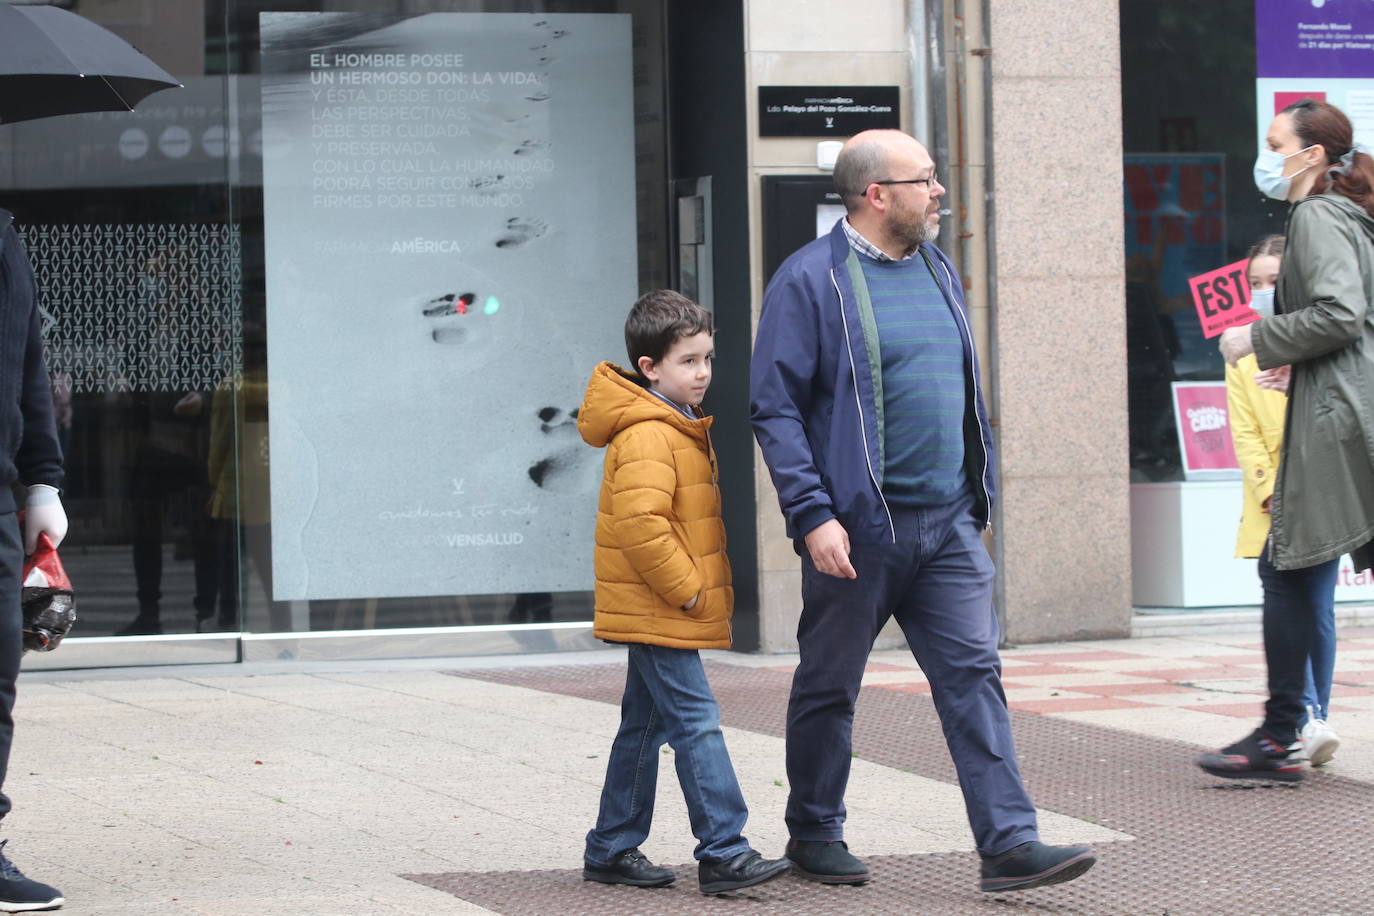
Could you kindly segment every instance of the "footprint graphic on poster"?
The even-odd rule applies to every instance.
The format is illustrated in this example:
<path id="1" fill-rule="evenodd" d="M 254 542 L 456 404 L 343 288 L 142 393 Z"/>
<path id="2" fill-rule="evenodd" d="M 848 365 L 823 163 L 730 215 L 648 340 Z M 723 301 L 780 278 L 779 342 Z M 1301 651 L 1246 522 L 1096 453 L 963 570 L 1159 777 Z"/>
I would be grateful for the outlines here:
<path id="1" fill-rule="evenodd" d="M 539 408 L 536 414 L 541 432 L 546 437 L 547 451 L 529 466 L 526 473 L 531 482 L 542 489 L 556 491 L 583 478 L 589 462 L 598 459 L 598 451 L 583 447 L 576 425 L 578 408 L 567 410 L 554 406 Z"/>
<path id="2" fill-rule="evenodd" d="M 528 139 L 521 142 L 513 151 L 513 155 L 520 157 L 526 157 L 546 152 L 550 144 L 546 141 L 534 139 Z"/>
<path id="3" fill-rule="evenodd" d="M 481 176 L 470 180 L 469 189 L 474 192 L 489 195 L 496 194 L 504 190 L 504 184 L 507 176 L 501 174 Z"/>
<path id="4" fill-rule="evenodd" d="M 507 220 L 502 233 L 495 242 L 495 247 L 502 249 L 510 249 L 519 248 L 545 235 L 549 229 L 548 223 L 536 218 L 512 217 Z"/>
<path id="5" fill-rule="evenodd" d="M 427 320 L 430 338 L 435 343 L 450 346 L 484 344 L 493 332 L 492 324 L 502 307 L 500 299 L 492 294 L 482 294 L 472 291 L 446 293 L 424 300 L 420 307 L 420 313 Z"/>
<path id="6" fill-rule="evenodd" d="M 576 430 L 576 424 L 579 408 L 574 408 L 570 411 L 565 411 L 561 408 L 549 406 L 539 409 L 537 415 L 540 420 L 540 428 L 542 433 L 551 434 L 559 431 Z"/>

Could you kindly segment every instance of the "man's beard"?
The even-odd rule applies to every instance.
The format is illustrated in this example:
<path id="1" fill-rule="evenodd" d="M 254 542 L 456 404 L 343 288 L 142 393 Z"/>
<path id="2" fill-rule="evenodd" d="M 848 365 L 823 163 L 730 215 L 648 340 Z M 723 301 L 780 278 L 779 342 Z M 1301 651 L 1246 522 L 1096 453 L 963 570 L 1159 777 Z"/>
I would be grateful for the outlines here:
<path id="1" fill-rule="evenodd" d="M 904 210 L 892 214 L 889 224 L 889 236 L 909 252 L 924 243 L 932 242 L 939 236 L 939 224 L 929 222 L 928 211 L 922 211 L 919 217 L 913 219 L 910 211 Z"/>

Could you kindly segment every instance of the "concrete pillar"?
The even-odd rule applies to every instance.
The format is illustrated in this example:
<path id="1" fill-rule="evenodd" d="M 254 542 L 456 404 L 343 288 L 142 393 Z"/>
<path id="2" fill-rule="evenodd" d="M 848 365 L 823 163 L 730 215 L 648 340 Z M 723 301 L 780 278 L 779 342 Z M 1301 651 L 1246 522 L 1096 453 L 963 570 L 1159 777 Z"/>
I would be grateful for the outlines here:
<path id="1" fill-rule="evenodd" d="M 990 0 L 994 262 L 996 281 L 994 316 L 995 400 L 1002 464 L 997 550 L 1002 570 L 1008 641 L 1023 642 L 1129 634 L 1130 611 L 1130 530 L 1123 247 L 1121 81 L 1117 0 Z"/>

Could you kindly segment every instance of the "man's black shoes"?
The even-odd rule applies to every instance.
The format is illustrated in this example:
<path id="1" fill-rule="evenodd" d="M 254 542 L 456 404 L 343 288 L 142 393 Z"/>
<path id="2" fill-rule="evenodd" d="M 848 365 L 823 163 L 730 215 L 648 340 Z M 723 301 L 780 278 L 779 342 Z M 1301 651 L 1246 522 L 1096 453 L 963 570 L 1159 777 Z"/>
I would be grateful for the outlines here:
<path id="1" fill-rule="evenodd" d="M 1049 846 L 1037 841 L 1022 844 L 1003 854 L 982 859 L 980 890 L 989 893 L 1017 890 L 1023 890 L 1065 882 L 1080 876 L 1095 864 L 1095 856 L 1089 847 L 1063 847 Z"/>
<path id="2" fill-rule="evenodd" d="M 632 848 L 619 854 L 607 866 L 597 866 L 590 863 L 584 863 L 583 876 L 584 880 L 610 884 L 621 884 L 642 887 L 662 887 L 671 884 L 675 879 L 675 874 L 671 869 L 656 866 L 642 854 L 638 848 Z"/>
<path id="3" fill-rule="evenodd" d="M 699 864 L 699 887 L 702 894 L 713 895 L 758 885 L 778 877 L 789 870 L 790 864 L 787 859 L 765 860 L 760 853 L 751 849 L 727 861 L 717 862 L 703 860 Z"/>
<path id="4" fill-rule="evenodd" d="M 0 912 L 24 912 L 54 909 L 62 906 L 65 902 L 61 892 L 54 888 L 25 877 L 5 856 L 3 850 L 7 841 L 0 841 Z"/>
<path id="5" fill-rule="evenodd" d="M 794 872 L 800 877 L 825 884 L 861 884 L 870 880 L 870 872 L 864 864 L 850 853 L 845 841 L 806 841 L 793 839 L 787 844 L 786 857 L 792 863 Z"/>

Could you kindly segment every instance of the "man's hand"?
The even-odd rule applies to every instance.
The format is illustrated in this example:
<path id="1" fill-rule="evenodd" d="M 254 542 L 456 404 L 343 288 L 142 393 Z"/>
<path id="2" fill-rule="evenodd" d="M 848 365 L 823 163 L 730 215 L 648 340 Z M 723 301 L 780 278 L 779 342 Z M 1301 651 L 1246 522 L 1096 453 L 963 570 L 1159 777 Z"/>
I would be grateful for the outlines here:
<path id="1" fill-rule="evenodd" d="M 1220 352 L 1228 365 L 1233 366 L 1243 357 L 1254 353 L 1252 338 L 1253 323 L 1239 327 L 1229 328 L 1222 332 L 1219 344 Z"/>
<path id="2" fill-rule="evenodd" d="M 1262 370 L 1255 375 L 1255 380 L 1260 388 L 1284 392 L 1288 391 L 1291 375 L 1291 366 L 1286 365 L 1266 370 Z"/>
<path id="3" fill-rule="evenodd" d="M 59 491 L 54 487 L 38 484 L 29 487 L 26 500 L 23 536 L 25 555 L 32 554 L 36 547 L 39 534 L 47 532 L 54 548 L 59 546 L 68 530 L 68 520 L 60 500 Z"/>
<path id="4" fill-rule="evenodd" d="M 684 610 L 689 611 L 695 608 L 701 595 L 699 594 L 693 596 L 691 600 L 681 606 Z"/>
<path id="5" fill-rule="evenodd" d="M 847 533 L 837 519 L 830 519 L 805 535 L 805 542 L 813 562 L 819 572 L 839 578 L 857 579 L 857 575 L 849 560 L 850 544 Z"/>

